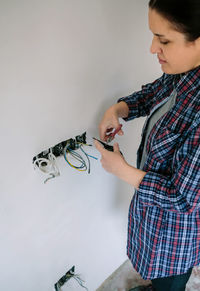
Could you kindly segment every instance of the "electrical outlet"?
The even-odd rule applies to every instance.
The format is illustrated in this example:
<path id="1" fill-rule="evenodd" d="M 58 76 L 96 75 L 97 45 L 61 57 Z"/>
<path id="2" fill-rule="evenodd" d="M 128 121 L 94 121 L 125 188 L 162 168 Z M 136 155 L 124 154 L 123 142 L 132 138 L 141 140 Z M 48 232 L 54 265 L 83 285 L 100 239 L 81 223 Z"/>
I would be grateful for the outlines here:
<path id="1" fill-rule="evenodd" d="M 33 158 L 33 164 L 38 158 L 42 159 L 40 158 L 48 159 L 48 154 L 52 152 L 55 157 L 59 157 L 59 156 L 63 155 L 64 149 L 67 146 L 69 146 L 70 149 L 74 150 L 78 148 L 80 146 L 77 144 L 81 143 L 86 144 L 86 132 L 85 132 L 81 135 L 79 135 L 74 138 L 76 139 L 71 138 L 65 141 L 63 141 L 48 149 L 43 151 L 34 157 Z M 36 164 L 37 166 L 37 161 Z M 45 163 L 44 161 L 43 163 Z M 45 167 L 45 164 L 44 165 Z"/>

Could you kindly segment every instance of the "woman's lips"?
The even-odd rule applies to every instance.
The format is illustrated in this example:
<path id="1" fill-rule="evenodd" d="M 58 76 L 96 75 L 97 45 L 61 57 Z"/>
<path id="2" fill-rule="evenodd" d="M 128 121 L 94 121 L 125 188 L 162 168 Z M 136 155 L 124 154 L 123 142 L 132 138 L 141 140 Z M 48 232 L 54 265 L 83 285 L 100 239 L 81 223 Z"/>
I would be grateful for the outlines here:
<path id="1" fill-rule="evenodd" d="M 168 63 L 166 61 L 161 59 L 158 57 L 159 63 L 161 64 Z"/>

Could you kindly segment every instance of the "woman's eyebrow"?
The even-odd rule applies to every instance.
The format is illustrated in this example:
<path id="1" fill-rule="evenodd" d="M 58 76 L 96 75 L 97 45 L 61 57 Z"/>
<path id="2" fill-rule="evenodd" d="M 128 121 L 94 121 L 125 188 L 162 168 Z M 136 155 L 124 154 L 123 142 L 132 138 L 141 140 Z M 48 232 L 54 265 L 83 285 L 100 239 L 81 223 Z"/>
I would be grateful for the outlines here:
<path id="1" fill-rule="evenodd" d="M 164 35 L 156 33 L 153 34 L 156 36 L 161 37 L 166 37 Z"/>

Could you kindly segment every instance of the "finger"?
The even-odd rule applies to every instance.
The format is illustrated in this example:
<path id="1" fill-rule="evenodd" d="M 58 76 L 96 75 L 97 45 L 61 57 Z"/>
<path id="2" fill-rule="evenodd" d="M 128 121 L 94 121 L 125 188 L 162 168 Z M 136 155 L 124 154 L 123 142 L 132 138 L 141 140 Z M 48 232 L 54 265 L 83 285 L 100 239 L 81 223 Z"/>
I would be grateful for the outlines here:
<path id="1" fill-rule="evenodd" d="M 106 141 L 106 139 L 107 133 L 106 135 L 107 129 L 103 128 L 100 127 L 99 130 L 99 134 L 100 138 L 102 141 Z"/>
<path id="2" fill-rule="evenodd" d="M 124 131 L 122 130 L 120 130 L 117 134 L 121 136 L 124 135 Z"/>
<path id="3" fill-rule="evenodd" d="M 104 141 L 108 142 L 108 141 L 112 135 L 113 131 L 114 133 L 114 128 L 112 127 L 107 129 L 105 134 Z"/>
<path id="4" fill-rule="evenodd" d="M 118 128 L 114 131 L 114 135 L 118 134 L 121 135 L 123 134 L 122 126 L 124 125 L 120 124 Z"/>
<path id="5" fill-rule="evenodd" d="M 94 140 L 94 144 L 97 150 L 102 154 L 103 154 L 105 150 L 101 144 L 96 140 Z"/>
<path id="6" fill-rule="evenodd" d="M 107 134 L 113 131 L 113 127 L 109 128 L 106 130 L 106 132 Z"/>
<path id="7" fill-rule="evenodd" d="M 109 135 L 110 134 L 119 128 L 120 125 L 117 119 L 116 123 L 111 124 L 106 126 L 105 128 L 105 126 L 101 126 L 100 124 L 99 129 L 99 134 L 100 138 L 102 141 L 106 141 Z"/>
<path id="8" fill-rule="evenodd" d="M 115 127 L 110 127 L 112 126 L 105 128 L 101 128 L 100 126 L 99 133 L 100 138 L 102 141 L 106 141 L 108 136 L 113 132 L 114 128 Z"/>
<path id="9" fill-rule="evenodd" d="M 115 143 L 113 147 L 114 152 L 120 152 L 119 144 L 117 143 Z"/>

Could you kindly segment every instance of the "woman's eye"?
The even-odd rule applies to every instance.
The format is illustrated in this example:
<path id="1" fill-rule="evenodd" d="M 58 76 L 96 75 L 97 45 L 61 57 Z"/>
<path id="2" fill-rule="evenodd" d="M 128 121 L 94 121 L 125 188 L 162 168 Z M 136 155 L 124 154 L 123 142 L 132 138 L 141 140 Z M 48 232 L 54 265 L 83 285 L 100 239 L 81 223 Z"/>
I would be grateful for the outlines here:
<path id="1" fill-rule="evenodd" d="M 161 44 L 166 45 L 170 42 L 168 41 L 160 41 Z"/>

